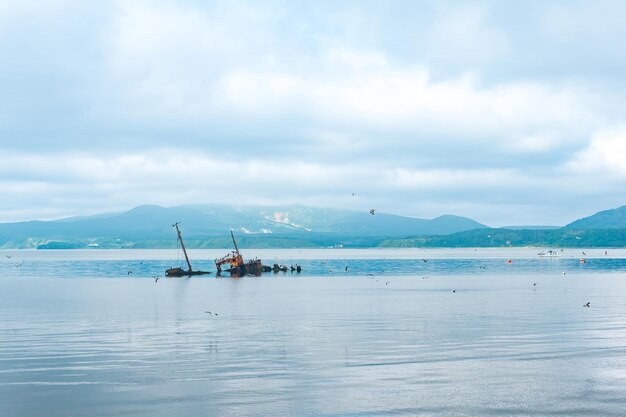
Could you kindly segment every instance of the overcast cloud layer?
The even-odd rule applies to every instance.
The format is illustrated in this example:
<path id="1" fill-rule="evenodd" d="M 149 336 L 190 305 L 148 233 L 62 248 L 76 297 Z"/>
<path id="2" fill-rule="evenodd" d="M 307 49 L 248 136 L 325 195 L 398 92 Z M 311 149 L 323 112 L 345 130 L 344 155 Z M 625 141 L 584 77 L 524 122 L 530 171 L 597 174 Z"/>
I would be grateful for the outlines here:
<path id="1" fill-rule="evenodd" d="M 127 209 L 140 204 L 178 205 L 187 203 L 302 204 L 379 211 L 428 218 L 448 213 L 468 216 L 492 226 L 519 224 L 563 224 L 596 211 L 626 204 L 626 11 L 625 2 L 543 2 L 347 1 L 343 2 L 43 1 L 0 1 L 0 221 L 53 218 Z"/>

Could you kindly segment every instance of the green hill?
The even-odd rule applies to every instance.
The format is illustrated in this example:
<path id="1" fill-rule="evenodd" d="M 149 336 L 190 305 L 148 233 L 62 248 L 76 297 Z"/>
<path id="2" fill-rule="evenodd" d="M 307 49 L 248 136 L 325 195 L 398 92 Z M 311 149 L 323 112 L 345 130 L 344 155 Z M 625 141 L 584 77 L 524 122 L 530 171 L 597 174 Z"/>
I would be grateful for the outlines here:
<path id="1" fill-rule="evenodd" d="M 615 229 L 626 228 L 626 206 L 622 206 L 615 209 L 601 211 L 593 215 L 575 221 L 563 227 L 567 229 Z"/>
<path id="2" fill-rule="evenodd" d="M 467 218 L 448 215 L 429 220 L 382 213 L 370 214 L 368 210 L 358 211 L 301 206 L 255 206 L 191 205 L 165 208 L 153 205 L 144 205 L 132 209 L 127 212 L 68 218 L 55 221 L 37 221 L 0 224 L 0 248 L 72 248 L 89 247 L 112 248 L 143 248 L 172 247 L 176 245 L 176 236 L 172 229 L 172 223 L 180 222 L 184 237 L 189 247 L 230 247 L 229 230 L 234 230 L 239 240 L 248 246 L 263 247 L 320 247 L 340 245 L 357 246 L 375 246 L 385 238 L 418 235 L 442 235 L 486 226 Z"/>
<path id="3" fill-rule="evenodd" d="M 563 228 L 559 229 L 537 230 L 485 229 L 466 231 L 443 236 L 424 236 L 405 239 L 387 239 L 380 242 L 379 247 L 506 247 L 510 246 L 519 247 L 527 246 L 550 247 L 626 247 L 626 228 L 620 229 L 599 229 L 571 230 Z"/>
<path id="4" fill-rule="evenodd" d="M 36 221 L 0 224 L 0 248 L 32 248 L 61 249 L 95 247 L 102 248 L 161 248 L 176 247 L 176 237 L 172 227 L 173 222 L 180 222 L 186 244 L 191 248 L 222 248 L 231 246 L 229 231 L 233 229 L 241 246 L 262 248 L 283 247 L 485 247 L 520 246 L 581 247 L 626 247 L 626 206 L 604 211 L 571 223 L 562 228 L 517 227 L 507 228 L 491 228 L 465 217 L 446 215 L 429 220 L 376 212 L 373 216 L 368 210 L 358 211 L 302 206 L 273 206 L 188 205 L 168 208 L 146 204 L 121 213 L 111 213 L 92 216 L 68 218 L 54 221 Z"/>

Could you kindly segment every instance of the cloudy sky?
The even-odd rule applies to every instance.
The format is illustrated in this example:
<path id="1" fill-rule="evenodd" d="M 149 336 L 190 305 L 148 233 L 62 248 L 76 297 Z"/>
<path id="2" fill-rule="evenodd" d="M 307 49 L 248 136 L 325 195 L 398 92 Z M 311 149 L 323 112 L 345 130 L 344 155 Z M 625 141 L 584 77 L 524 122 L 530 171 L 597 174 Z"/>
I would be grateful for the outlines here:
<path id="1" fill-rule="evenodd" d="M 216 1 L 0 1 L 0 222 L 43 219 L 129 209 L 140 204 L 178 205 L 187 203 L 300 204 L 380 211 L 428 219 L 446 213 L 467 216 L 492 226 L 519 224 L 563 224 L 596 211 L 626 205 L 626 4 L 621 1 L 548 1 L 526 2 L 486 1 Z"/>

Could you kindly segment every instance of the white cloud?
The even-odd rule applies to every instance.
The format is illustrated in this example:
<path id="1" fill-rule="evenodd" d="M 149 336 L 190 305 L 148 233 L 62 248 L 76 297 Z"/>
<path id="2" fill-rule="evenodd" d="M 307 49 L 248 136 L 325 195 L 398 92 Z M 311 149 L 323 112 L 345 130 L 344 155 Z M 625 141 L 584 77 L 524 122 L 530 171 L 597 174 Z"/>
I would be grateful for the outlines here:
<path id="1" fill-rule="evenodd" d="M 390 133 L 407 132 L 415 135 L 436 133 L 440 136 L 494 139 L 519 143 L 520 137 L 555 136 L 572 137 L 571 132 L 588 133 L 598 127 L 604 107 L 595 100 L 594 93 L 574 82 L 547 83 L 539 81 L 518 80 L 486 86 L 470 69 L 456 76 L 435 80 L 426 65 L 400 65 L 383 51 L 313 37 L 302 40 L 303 48 L 294 50 L 276 31 L 275 25 L 282 23 L 250 7 L 235 6 L 233 10 L 219 6 L 208 10 L 150 3 L 123 3 L 122 12 L 111 28 L 113 34 L 108 51 L 109 65 L 116 80 L 112 90 L 122 92 L 123 111 L 131 116 L 157 121 L 163 117 L 170 123 L 197 123 L 208 126 L 232 124 L 241 119 L 246 121 L 242 134 L 252 136 L 259 129 L 289 129 L 282 121 L 296 118 L 309 129 L 387 129 Z M 482 49 L 493 51 L 493 41 L 502 37 L 483 27 L 484 12 L 476 8 L 457 9 L 443 9 L 441 20 L 433 30 L 437 35 L 433 45 L 448 50 L 442 38 L 476 43 L 471 48 L 463 44 L 458 46 L 474 56 Z"/>
<path id="2" fill-rule="evenodd" d="M 608 208 L 598 205 L 618 205 L 624 183 L 624 128 L 624 85 L 623 6 L 525 4 L 512 11 L 495 3 L 409 2 L 400 10 L 392 5 L 361 3 L 186 2 L 166 1 L 103 2 L 96 6 L 74 1 L 32 3 L 11 1 L 0 3 L 0 88 L 7 98 L 0 103 L 0 146 L 4 151 L 0 177 L 4 219 L 32 216 L 37 205 L 43 216 L 128 208 L 142 203 L 172 204 L 246 198 L 249 203 L 285 202 L 350 207 L 356 190 L 361 204 L 392 212 L 422 216 L 454 212 L 480 218 L 491 225 L 501 217 L 545 224 L 558 211 L 574 212 L 572 200 L 585 200 L 576 210 Z M 585 21 L 593 28 L 578 30 Z"/>
<path id="3" fill-rule="evenodd" d="M 460 4 L 448 5 L 442 4 L 438 10 L 437 17 L 430 27 L 426 39 L 428 43 L 437 46 L 429 51 L 437 60 L 450 63 L 463 62 L 466 66 L 469 62 L 470 67 L 510 55 L 510 46 L 509 41 L 504 31 L 498 29 L 489 23 L 484 8 L 468 4 Z"/>
<path id="4" fill-rule="evenodd" d="M 548 177 L 523 173 L 515 169 L 466 168 L 415 169 L 392 167 L 385 161 L 370 165 L 334 163 L 250 159 L 225 160 L 211 154 L 165 149 L 143 153 L 113 154 L 76 153 L 28 154 L 4 152 L 6 159 L 0 170 L 0 197 L 5 203 L 0 213 L 2 221 L 30 219 L 38 206 L 42 208 L 39 219 L 126 209 L 136 205 L 149 203 L 169 206 L 194 203 L 219 202 L 237 204 L 306 204 L 364 210 L 374 207 L 381 211 L 420 217 L 433 217 L 447 213 L 470 216 L 492 225 L 512 224 L 516 220 L 529 223 L 534 216 L 541 216 L 546 204 L 550 206 L 561 204 L 554 192 L 560 188 L 573 189 L 578 196 L 593 192 L 597 188 L 580 186 L 579 178 L 567 174 Z M 531 209 L 526 203 L 517 210 L 507 206 L 521 196 L 536 203 Z M 564 225 L 561 213 L 543 213 L 544 218 Z"/>
<path id="5" fill-rule="evenodd" d="M 626 179 L 626 126 L 622 126 L 606 130 L 594 134 L 589 144 L 585 149 L 581 151 L 566 165 L 566 169 L 571 172 L 590 174 L 616 175 L 623 179 Z"/>
<path id="6" fill-rule="evenodd" d="M 452 169 L 420 170 L 398 169 L 390 169 L 385 172 L 386 180 L 388 186 L 399 189 L 410 189 L 414 190 L 427 191 L 447 189 L 478 189 L 482 190 L 493 189 L 501 189 L 507 186 L 513 185 L 512 181 L 519 182 L 520 175 L 512 169 L 474 169 L 470 170 Z"/>

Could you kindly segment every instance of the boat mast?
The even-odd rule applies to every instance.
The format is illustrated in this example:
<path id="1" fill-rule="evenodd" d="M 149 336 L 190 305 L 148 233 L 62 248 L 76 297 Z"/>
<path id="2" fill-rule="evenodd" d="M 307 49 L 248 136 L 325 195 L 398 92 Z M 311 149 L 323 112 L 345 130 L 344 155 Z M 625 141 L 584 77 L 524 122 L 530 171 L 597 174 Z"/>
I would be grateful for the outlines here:
<path id="1" fill-rule="evenodd" d="M 176 228 L 178 238 L 180 242 L 185 258 L 189 268 L 189 272 L 193 271 L 192 270 L 192 267 L 189 260 L 184 243 L 183 242 L 181 233 L 178 227 L 179 222 L 177 222 L 172 226 Z"/>
<path id="2" fill-rule="evenodd" d="M 237 255 L 240 255 L 239 252 L 234 236 L 232 228 L 231 230 L 231 236 Z"/>

